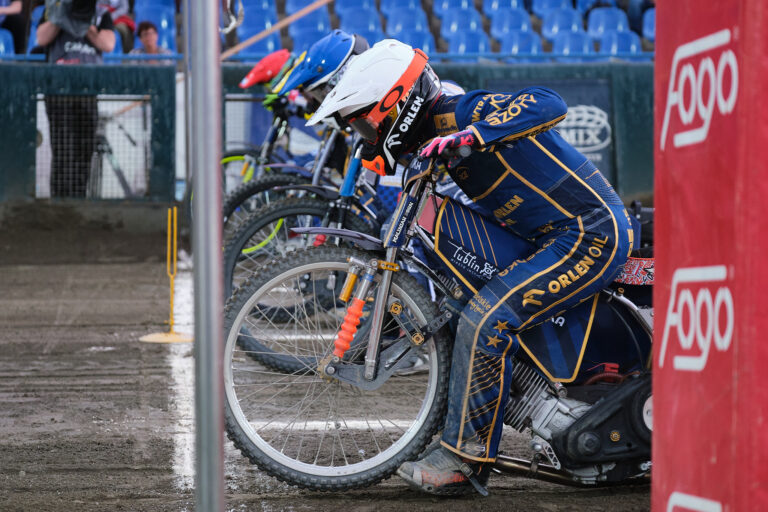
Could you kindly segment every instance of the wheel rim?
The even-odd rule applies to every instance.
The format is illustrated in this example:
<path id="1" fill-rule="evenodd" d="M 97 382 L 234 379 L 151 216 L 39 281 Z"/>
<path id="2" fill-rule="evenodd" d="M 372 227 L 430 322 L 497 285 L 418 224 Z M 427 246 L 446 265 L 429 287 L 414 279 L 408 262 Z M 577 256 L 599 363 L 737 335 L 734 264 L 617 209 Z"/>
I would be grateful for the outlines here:
<path id="1" fill-rule="evenodd" d="M 360 473 L 378 466 L 393 458 L 415 438 L 426 420 L 437 392 L 437 357 L 428 357 L 429 374 L 413 376 L 394 376 L 376 391 L 363 391 L 337 381 L 326 382 L 314 372 L 279 373 L 262 366 L 239 347 L 237 341 L 244 323 L 256 324 L 252 311 L 272 292 L 303 273 L 325 278 L 322 272 L 332 269 L 343 274 L 348 264 L 339 262 L 321 262 L 302 266 L 273 279 L 257 290 L 238 314 L 227 338 L 225 354 L 225 376 L 227 401 L 236 421 L 251 442 L 271 459 L 291 469 L 316 476 L 337 477 Z M 295 334 L 300 334 L 299 324 L 303 323 L 304 335 L 309 334 L 318 359 L 332 349 L 334 337 L 343 317 L 343 311 L 325 311 L 323 323 L 316 313 L 315 320 L 294 316 L 292 328 Z M 404 306 L 422 326 L 426 318 L 411 297 L 393 283 L 391 295 L 397 296 Z M 434 338 L 423 343 L 429 354 L 435 355 Z M 386 406 L 398 411 L 393 414 L 376 411 Z M 297 355 L 306 356 L 305 347 Z M 263 342 L 266 335 L 264 331 L 259 336 Z"/>

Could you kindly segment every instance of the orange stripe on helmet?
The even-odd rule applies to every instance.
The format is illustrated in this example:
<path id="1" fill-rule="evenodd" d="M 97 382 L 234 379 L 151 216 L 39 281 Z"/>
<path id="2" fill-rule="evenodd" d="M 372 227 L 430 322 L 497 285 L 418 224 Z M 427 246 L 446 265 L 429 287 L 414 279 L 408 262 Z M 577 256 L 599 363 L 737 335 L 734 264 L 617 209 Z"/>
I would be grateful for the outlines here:
<path id="1" fill-rule="evenodd" d="M 380 123 L 394 107 L 398 104 L 400 100 L 405 98 L 426 66 L 428 59 L 427 55 L 419 49 L 414 49 L 414 56 L 408 67 L 398 81 L 384 96 L 380 102 L 371 110 L 367 117 L 376 124 Z"/>

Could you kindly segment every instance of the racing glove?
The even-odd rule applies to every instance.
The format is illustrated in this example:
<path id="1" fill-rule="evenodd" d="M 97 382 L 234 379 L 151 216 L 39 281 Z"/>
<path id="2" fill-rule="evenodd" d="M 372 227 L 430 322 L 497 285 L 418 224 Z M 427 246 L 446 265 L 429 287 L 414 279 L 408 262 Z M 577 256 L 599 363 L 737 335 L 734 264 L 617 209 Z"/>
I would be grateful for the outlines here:
<path id="1" fill-rule="evenodd" d="M 443 154 L 447 148 L 453 149 L 462 146 L 476 147 L 477 140 L 472 130 L 467 129 L 442 137 L 436 137 L 429 142 L 420 152 L 420 156 L 427 158 Z"/>

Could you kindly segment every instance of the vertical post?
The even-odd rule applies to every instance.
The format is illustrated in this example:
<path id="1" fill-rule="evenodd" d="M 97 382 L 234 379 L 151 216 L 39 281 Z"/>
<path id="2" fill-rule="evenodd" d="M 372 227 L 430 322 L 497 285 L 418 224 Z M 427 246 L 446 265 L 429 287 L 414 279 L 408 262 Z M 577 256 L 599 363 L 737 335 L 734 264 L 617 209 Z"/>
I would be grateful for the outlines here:
<path id="1" fill-rule="evenodd" d="M 186 28 L 189 53 L 191 101 L 190 123 L 191 129 L 190 146 L 186 149 L 190 155 L 194 187 L 193 204 L 192 242 L 194 259 L 195 319 L 196 490 L 197 511 L 222 511 L 224 506 L 223 457 L 223 373 L 222 369 L 223 311 L 223 280 L 221 204 L 221 180 L 218 172 L 222 141 L 221 132 L 221 72 L 219 58 L 218 10 L 220 3 L 209 0 L 187 0 L 186 6 L 189 23 Z"/>

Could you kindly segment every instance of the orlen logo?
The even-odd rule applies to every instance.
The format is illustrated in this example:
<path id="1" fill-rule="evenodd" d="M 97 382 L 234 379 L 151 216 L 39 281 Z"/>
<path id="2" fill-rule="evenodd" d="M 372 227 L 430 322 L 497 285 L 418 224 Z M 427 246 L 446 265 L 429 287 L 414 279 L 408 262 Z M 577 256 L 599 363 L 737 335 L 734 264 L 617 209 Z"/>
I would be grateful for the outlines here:
<path id="1" fill-rule="evenodd" d="M 675 106 L 680 120 L 686 129 L 673 135 L 673 144 L 675 148 L 696 144 L 704 141 L 707 137 L 715 108 L 723 115 L 729 114 L 734 110 L 738 92 L 738 67 L 736 55 L 731 49 L 724 49 L 717 55 L 708 55 L 700 59 L 693 58 L 727 45 L 731 40 L 731 30 L 725 29 L 677 47 L 673 58 L 660 143 L 660 149 L 664 150 L 670 122 L 670 114 Z M 684 61 L 682 68 L 679 64 Z M 717 64 L 713 58 L 717 57 Z"/>
<path id="2" fill-rule="evenodd" d="M 659 367 L 663 367 L 670 337 L 676 337 L 681 350 L 672 350 L 685 353 L 674 355 L 672 362 L 674 370 L 699 372 L 705 368 L 713 344 L 718 351 L 726 351 L 731 345 L 734 329 L 734 305 L 730 289 L 722 284 L 727 279 L 727 271 L 724 265 L 686 268 L 677 269 L 673 276 L 669 304 L 659 357 Z M 692 347 L 695 339 L 697 348 Z M 690 354 L 698 351 L 697 355 Z"/>

